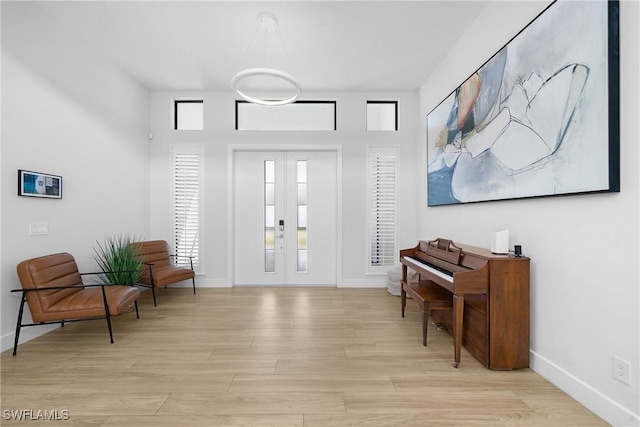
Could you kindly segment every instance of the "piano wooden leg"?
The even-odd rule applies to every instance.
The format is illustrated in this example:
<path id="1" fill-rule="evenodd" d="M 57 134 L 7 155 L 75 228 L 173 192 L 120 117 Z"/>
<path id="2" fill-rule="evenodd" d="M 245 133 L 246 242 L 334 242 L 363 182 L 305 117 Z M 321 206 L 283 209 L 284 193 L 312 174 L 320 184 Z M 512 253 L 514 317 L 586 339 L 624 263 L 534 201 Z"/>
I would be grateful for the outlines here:
<path id="1" fill-rule="evenodd" d="M 454 326 L 453 324 L 454 332 L 454 367 L 457 368 L 460 363 L 461 354 L 462 338 L 463 319 L 464 303 L 464 295 L 460 295 L 454 294 L 453 299 L 453 316 Z"/>
<path id="2" fill-rule="evenodd" d="M 429 311 L 424 309 L 422 311 L 422 319 L 423 339 L 423 346 L 427 346 L 427 337 L 428 323 Z"/>

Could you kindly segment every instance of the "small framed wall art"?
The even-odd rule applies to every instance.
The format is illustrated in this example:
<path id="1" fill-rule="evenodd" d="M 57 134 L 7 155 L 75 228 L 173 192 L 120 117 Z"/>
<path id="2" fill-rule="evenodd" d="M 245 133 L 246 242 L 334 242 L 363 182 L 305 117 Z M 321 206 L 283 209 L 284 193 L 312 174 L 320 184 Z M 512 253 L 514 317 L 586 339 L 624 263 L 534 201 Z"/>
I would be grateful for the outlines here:
<path id="1" fill-rule="evenodd" d="M 21 196 L 46 198 L 61 199 L 62 197 L 62 177 L 60 176 L 45 173 L 23 170 L 18 170 L 18 195 Z"/>

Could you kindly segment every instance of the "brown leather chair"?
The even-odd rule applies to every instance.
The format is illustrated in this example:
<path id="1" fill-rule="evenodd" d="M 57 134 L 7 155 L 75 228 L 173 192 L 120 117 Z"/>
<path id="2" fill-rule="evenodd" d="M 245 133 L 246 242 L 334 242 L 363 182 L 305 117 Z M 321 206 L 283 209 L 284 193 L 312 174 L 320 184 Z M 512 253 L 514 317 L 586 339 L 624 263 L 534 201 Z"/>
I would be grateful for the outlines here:
<path id="1" fill-rule="evenodd" d="M 150 241 L 134 242 L 130 244 L 140 259 L 148 268 L 143 270 L 139 281 L 139 285 L 151 288 L 154 302 L 154 306 L 157 306 L 156 299 L 155 288 L 172 284 L 191 279 L 193 288 L 193 293 L 196 294 L 195 283 L 195 273 L 193 269 L 193 262 L 191 257 L 189 257 L 190 268 L 182 267 L 174 265 L 171 258 L 176 256 L 169 254 L 169 246 L 167 242 L 163 240 L 154 240 Z"/>
<path id="2" fill-rule="evenodd" d="M 54 324 L 86 320 L 106 319 L 111 343 L 114 343 L 110 317 L 130 311 L 134 306 L 139 319 L 137 300 L 141 292 L 137 287 L 99 284 L 83 284 L 82 275 L 102 273 L 88 273 L 80 274 L 74 258 L 70 253 L 59 253 L 21 261 L 17 267 L 17 273 L 23 289 L 14 289 L 10 292 L 22 292 L 21 301 L 16 328 L 13 355 L 16 355 L 21 327 Z M 27 302 L 34 323 L 22 324 L 25 302 Z"/>

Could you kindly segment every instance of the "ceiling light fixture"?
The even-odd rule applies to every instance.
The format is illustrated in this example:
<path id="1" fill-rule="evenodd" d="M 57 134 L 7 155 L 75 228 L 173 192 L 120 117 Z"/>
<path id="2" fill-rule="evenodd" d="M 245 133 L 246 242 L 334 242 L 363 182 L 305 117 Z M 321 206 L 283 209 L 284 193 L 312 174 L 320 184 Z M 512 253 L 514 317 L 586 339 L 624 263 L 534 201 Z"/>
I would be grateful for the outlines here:
<path id="1" fill-rule="evenodd" d="M 231 86 L 238 95 L 249 102 L 261 105 L 270 106 L 276 106 L 289 104 L 295 102 L 300 95 L 302 90 L 301 84 L 292 76 L 286 72 L 271 68 L 263 67 L 261 68 L 249 68 L 241 71 L 234 75 L 231 81 Z M 275 100 L 261 98 L 247 95 L 239 88 L 239 84 L 244 80 L 254 77 L 259 77 L 259 76 L 271 78 L 284 81 L 292 85 L 295 91 L 294 95 L 287 98 Z M 265 12 L 259 14 L 257 18 L 258 22 L 258 27 L 250 44 L 246 51 L 248 51 L 255 38 L 256 34 L 261 31 L 265 34 L 264 57 L 266 63 L 266 43 L 267 33 L 277 31 L 278 22 L 275 16 L 269 13 Z"/>

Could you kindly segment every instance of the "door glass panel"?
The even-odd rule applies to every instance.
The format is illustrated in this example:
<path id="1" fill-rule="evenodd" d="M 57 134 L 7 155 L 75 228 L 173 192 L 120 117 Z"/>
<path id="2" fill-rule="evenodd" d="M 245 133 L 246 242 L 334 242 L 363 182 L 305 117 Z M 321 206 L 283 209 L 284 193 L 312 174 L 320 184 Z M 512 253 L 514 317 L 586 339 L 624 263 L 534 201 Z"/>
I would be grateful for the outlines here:
<path id="1" fill-rule="evenodd" d="M 297 272 L 302 273 L 307 272 L 307 248 L 308 244 L 307 225 L 307 202 L 308 196 L 307 192 L 308 188 L 307 183 L 307 160 L 297 160 L 297 199 Z"/>
<path id="2" fill-rule="evenodd" d="M 276 223 L 275 216 L 275 160 L 266 160 L 264 163 L 264 226 L 265 233 L 264 248 L 264 259 L 265 263 L 264 272 L 275 272 L 275 227 Z"/>
<path id="3" fill-rule="evenodd" d="M 298 183 L 298 204 L 301 205 L 306 205 L 307 203 L 307 183 Z"/>
<path id="4" fill-rule="evenodd" d="M 298 228 L 302 228 L 306 229 L 307 225 L 307 206 L 305 205 L 299 205 L 298 208 Z"/>
<path id="5" fill-rule="evenodd" d="M 299 228 L 297 231 L 298 236 L 297 237 L 297 246 L 299 250 L 303 250 L 302 249 L 306 250 L 307 248 L 307 230 L 303 228 Z"/>
<path id="6" fill-rule="evenodd" d="M 268 160 L 266 161 L 265 162 L 265 183 L 274 183 L 275 181 L 275 161 L 273 160 Z"/>
<path id="7" fill-rule="evenodd" d="M 265 183 L 265 204 L 268 205 L 274 205 L 275 203 L 275 183 Z"/>
<path id="8" fill-rule="evenodd" d="M 265 205 L 265 227 L 267 228 L 274 227 L 275 225 L 275 206 L 273 205 Z"/>
<path id="9" fill-rule="evenodd" d="M 297 271 L 300 272 L 306 272 L 307 270 L 307 250 L 298 250 L 297 253 Z"/>
<path id="10" fill-rule="evenodd" d="M 274 250 L 275 248 L 275 229 L 273 228 L 266 228 L 265 233 L 265 250 Z"/>
<path id="11" fill-rule="evenodd" d="M 307 181 L 307 161 L 305 160 L 299 160 L 297 163 L 297 179 L 298 183 L 306 183 Z"/>
<path id="12" fill-rule="evenodd" d="M 265 250 L 265 272 L 275 272 L 275 250 Z"/>

